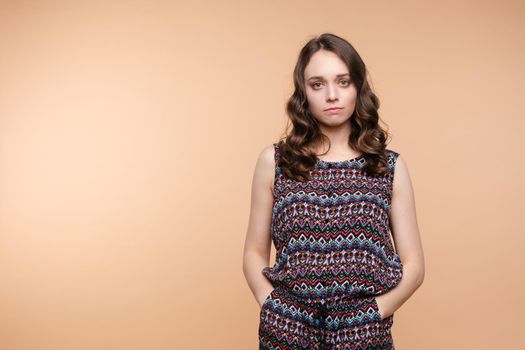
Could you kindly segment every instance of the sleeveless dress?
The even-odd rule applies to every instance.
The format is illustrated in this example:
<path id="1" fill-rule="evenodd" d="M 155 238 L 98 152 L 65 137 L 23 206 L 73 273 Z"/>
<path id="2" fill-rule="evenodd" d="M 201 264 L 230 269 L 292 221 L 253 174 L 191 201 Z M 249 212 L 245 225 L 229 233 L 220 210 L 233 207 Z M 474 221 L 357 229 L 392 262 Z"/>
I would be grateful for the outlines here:
<path id="1" fill-rule="evenodd" d="M 383 176 L 373 177 L 366 175 L 361 169 L 366 163 L 365 154 L 348 160 L 334 162 L 318 160 L 310 173 L 312 178 L 307 181 L 297 181 L 284 176 L 278 164 L 279 156 L 279 145 L 274 142 L 275 158 L 274 201 L 272 214 L 271 235 L 276 251 L 275 265 L 264 267 L 261 272 L 273 285 L 274 289 L 263 302 L 260 312 L 259 335 L 259 349 L 394 349 L 391 331 L 393 316 L 382 318 L 375 297 L 395 287 L 402 280 L 403 266 L 399 256 L 394 249 L 390 235 L 390 212 L 395 164 L 399 154 L 387 148 L 389 172 Z"/>

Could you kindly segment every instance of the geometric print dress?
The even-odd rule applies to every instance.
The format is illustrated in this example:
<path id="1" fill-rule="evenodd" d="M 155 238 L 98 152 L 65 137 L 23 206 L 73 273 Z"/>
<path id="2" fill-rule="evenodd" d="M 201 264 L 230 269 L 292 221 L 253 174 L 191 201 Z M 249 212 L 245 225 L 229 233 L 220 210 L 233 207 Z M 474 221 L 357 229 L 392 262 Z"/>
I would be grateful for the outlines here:
<path id="1" fill-rule="evenodd" d="M 279 145 L 274 142 L 275 158 L 274 200 L 272 212 L 271 237 L 276 250 L 275 265 L 262 268 L 262 273 L 275 287 L 261 305 L 259 328 L 259 349 L 345 349 L 349 350 L 366 349 L 395 350 L 392 335 L 393 315 L 383 318 L 379 311 L 375 297 L 392 289 L 400 282 L 403 274 L 403 265 L 392 244 L 389 217 L 391 204 L 394 172 L 398 153 L 387 148 L 389 173 L 376 177 L 367 176 L 361 169 L 366 163 L 364 154 L 348 160 L 334 162 L 318 160 L 310 172 L 311 180 L 299 181 L 285 177 L 278 166 Z"/>

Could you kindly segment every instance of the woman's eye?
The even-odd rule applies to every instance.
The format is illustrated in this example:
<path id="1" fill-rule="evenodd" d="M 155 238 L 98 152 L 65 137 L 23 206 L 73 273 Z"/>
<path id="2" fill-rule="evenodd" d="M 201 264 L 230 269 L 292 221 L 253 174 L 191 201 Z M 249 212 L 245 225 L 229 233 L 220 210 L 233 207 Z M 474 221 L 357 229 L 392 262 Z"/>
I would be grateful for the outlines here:
<path id="1" fill-rule="evenodd" d="M 320 82 L 316 82 L 312 84 L 311 83 L 311 87 L 315 89 L 319 87 L 320 87 L 321 83 Z M 344 83 L 342 84 L 346 85 L 344 86 L 350 85 L 350 80 L 346 79 L 339 81 Z"/>

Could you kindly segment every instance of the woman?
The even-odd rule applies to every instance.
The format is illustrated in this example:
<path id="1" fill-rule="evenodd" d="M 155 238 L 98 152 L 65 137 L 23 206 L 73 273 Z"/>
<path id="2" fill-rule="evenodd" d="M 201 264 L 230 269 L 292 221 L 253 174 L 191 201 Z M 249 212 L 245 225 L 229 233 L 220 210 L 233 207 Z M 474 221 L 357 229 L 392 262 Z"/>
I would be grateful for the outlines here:
<path id="1" fill-rule="evenodd" d="M 378 113 L 379 101 L 368 83 L 365 64 L 351 44 L 336 35 L 326 33 L 309 41 L 301 51 L 294 72 L 295 91 L 288 102 L 286 109 L 293 127 L 287 136 L 260 152 L 253 178 L 250 216 L 244 250 L 244 274 L 260 306 L 259 325 L 259 349 L 395 349 L 391 331 L 394 313 L 415 291 L 424 280 L 424 258 L 416 216 L 415 203 L 411 182 L 405 161 L 396 151 L 386 148 L 387 132 L 380 127 Z M 276 261 L 272 268 L 268 266 L 272 240 L 276 250 Z"/>

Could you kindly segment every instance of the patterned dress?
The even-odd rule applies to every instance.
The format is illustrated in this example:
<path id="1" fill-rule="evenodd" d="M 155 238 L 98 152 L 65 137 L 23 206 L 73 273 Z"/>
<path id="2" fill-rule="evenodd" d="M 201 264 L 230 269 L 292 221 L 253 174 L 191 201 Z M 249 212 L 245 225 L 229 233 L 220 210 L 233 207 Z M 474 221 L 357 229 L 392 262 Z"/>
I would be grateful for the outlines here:
<path id="1" fill-rule="evenodd" d="M 369 177 L 361 169 L 366 163 L 365 154 L 348 160 L 334 162 L 318 160 L 310 173 L 312 178 L 307 181 L 298 181 L 285 177 L 278 166 L 279 146 L 274 144 L 276 165 L 275 169 L 274 196 L 271 230 L 272 241 L 276 249 L 276 260 L 274 266 L 263 268 L 262 273 L 275 288 L 264 301 L 260 310 L 259 349 L 394 349 L 391 331 L 393 315 L 383 318 L 379 311 L 375 296 L 394 288 L 401 280 L 403 272 L 402 263 L 392 244 L 389 221 L 395 164 L 399 154 L 387 148 L 389 172 L 381 177 Z"/>

